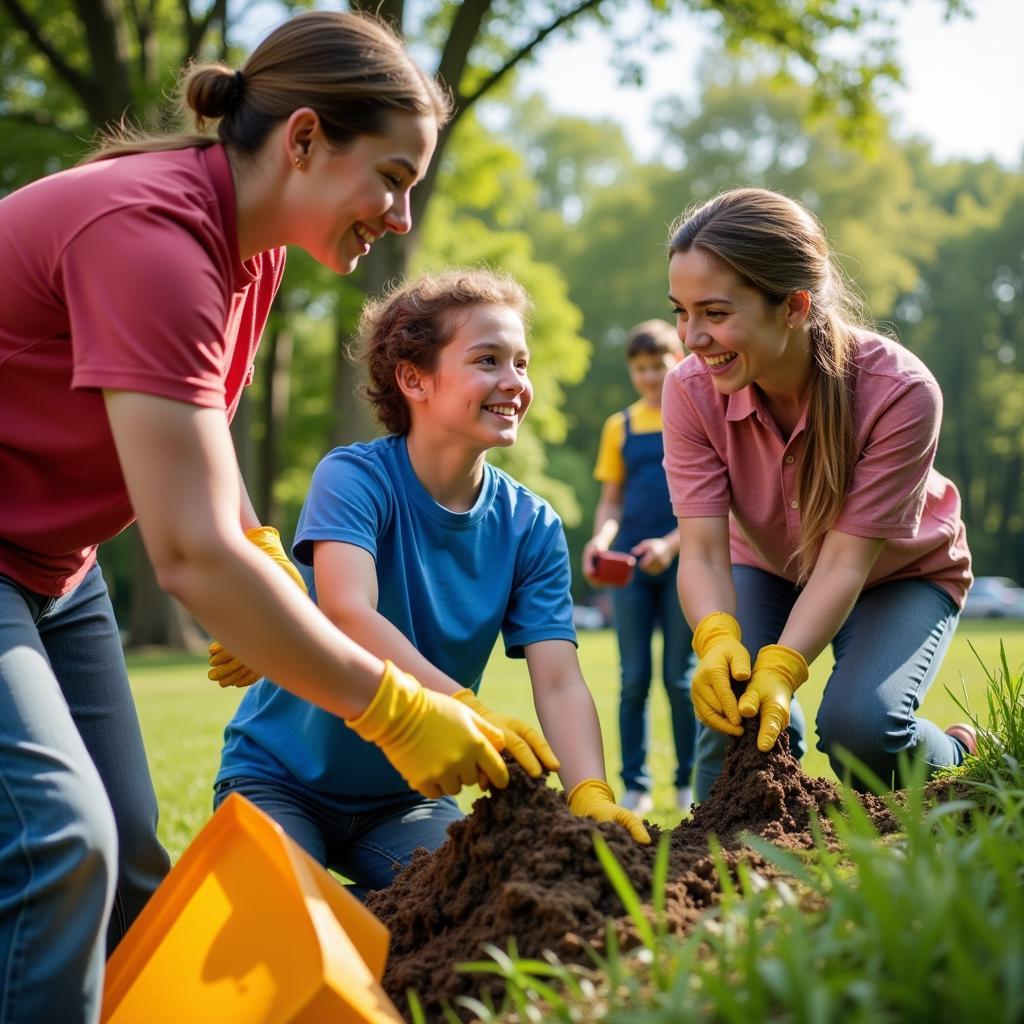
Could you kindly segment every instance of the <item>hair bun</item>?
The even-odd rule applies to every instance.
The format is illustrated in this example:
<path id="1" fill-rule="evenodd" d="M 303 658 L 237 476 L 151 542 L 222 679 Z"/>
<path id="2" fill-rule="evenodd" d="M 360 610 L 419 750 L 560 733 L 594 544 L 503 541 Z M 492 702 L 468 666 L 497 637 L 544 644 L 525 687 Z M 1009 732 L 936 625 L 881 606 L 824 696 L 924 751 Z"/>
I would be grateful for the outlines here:
<path id="1" fill-rule="evenodd" d="M 242 74 L 222 64 L 195 66 L 188 75 L 184 93 L 186 102 L 199 119 L 220 119 L 232 110 L 237 103 L 241 92 Z"/>

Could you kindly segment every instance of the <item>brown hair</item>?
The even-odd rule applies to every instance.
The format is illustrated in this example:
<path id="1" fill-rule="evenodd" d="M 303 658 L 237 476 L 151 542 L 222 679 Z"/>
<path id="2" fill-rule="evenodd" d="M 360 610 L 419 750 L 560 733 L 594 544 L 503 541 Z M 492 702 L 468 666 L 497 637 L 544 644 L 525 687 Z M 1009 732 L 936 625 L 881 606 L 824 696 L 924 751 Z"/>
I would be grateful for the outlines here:
<path id="1" fill-rule="evenodd" d="M 807 421 L 808 427 L 797 481 L 802 513 L 801 537 L 793 557 L 797 562 L 799 583 L 807 581 L 825 533 L 833 526 L 843 506 L 856 461 L 851 366 L 860 307 L 831 252 L 820 222 L 802 205 L 782 195 L 764 189 L 742 188 L 724 192 L 706 203 L 685 212 L 671 227 L 668 245 L 669 257 L 697 248 L 712 256 L 741 282 L 760 291 L 768 305 L 779 306 L 794 291 L 806 290 L 812 299 L 807 320 L 814 367 Z"/>
<path id="2" fill-rule="evenodd" d="M 667 354 L 682 354 L 682 346 L 676 329 L 664 320 L 652 319 L 637 324 L 630 330 L 626 340 L 626 356 L 628 360 L 640 355 L 648 355 L 663 356 Z"/>
<path id="3" fill-rule="evenodd" d="M 317 112 L 327 139 L 341 148 L 358 136 L 385 134 L 389 114 L 395 111 L 434 117 L 440 128 L 451 115 L 449 96 L 412 61 L 398 36 L 385 23 L 366 13 L 311 11 L 294 16 L 274 30 L 258 45 L 239 72 L 219 63 L 193 64 L 183 69 L 178 85 L 178 106 L 182 122 L 195 128 L 169 134 L 152 134 L 123 125 L 101 137 L 98 148 L 83 163 L 133 153 L 209 146 L 220 141 L 238 154 L 255 155 L 275 125 L 303 106 Z M 208 134 L 208 123 L 216 132 Z"/>
<path id="4" fill-rule="evenodd" d="M 394 434 L 407 434 L 411 425 L 409 406 L 397 383 L 396 371 L 400 363 L 409 363 L 426 372 L 434 372 L 440 352 L 451 340 L 460 325 L 455 313 L 476 306 L 508 307 L 526 321 L 532 309 L 532 303 L 522 286 L 510 276 L 481 269 L 451 269 L 397 285 L 380 299 L 367 301 L 363 308 L 352 355 L 364 365 L 366 381 L 362 390 L 385 429 Z"/>

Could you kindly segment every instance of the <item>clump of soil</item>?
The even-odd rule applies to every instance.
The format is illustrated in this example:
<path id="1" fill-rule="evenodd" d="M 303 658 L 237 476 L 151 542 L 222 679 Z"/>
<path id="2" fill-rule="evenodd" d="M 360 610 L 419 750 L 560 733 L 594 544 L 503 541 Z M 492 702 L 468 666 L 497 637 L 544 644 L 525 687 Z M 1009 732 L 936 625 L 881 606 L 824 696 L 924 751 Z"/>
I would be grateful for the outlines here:
<path id="1" fill-rule="evenodd" d="M 429 1019 L 441 1019 L 444 1005 L 460 995 L 500 999 L 503 983 L 493 975 L 455 971 L 455 963 L 487 959 L 486 943 L 505 949 L 509 937 L 514 937 L 520 957 L 539 957 L 549 950 L 563 962 L 590 963 L 585 946 L 603 947 L 607 923 L 611 920 L 623 949 L 639 942 L 635 929 L 595 855 L 592 834 L 598 828 L 641 898 L 649 902 L 655 854 L 661 830 L 651 825 L 652 845 L 640 847 L 621 827 L 577 818 L 569 811 L 563 796 L 510 762 L 510 785 L 477 801 L 468 817 L 450 827 L 448 841 L 431 855 L 422 850 L 388 888 L 371 895 L 367 906 L 391 929 L 391 945 L 383 987 L 400 1008 L 405 1007 L 407 990 L 415 989 Z M 742 833 L 758 833 L 774 843 L 800 849 L 813 846 L 808 823 L 840 800 L 836 788 L 825 780 L 807 777 L 791 754 L 786 733 L 768 754 L 756 750 L 756 721 L 749 721 L 743 736 L 730 743 L 722 772 L 706 802 L 671 832 L 665 915 L 670 932 L 686 935 L 721 892 L 718 873 L 708 847 L 708 834 L 717 836 L 730 872 L 741 859 L 769 879 L 779 873 L 741 842 Z M 883 824 L 888 813 L 877 800 L 877 820 Z"/>

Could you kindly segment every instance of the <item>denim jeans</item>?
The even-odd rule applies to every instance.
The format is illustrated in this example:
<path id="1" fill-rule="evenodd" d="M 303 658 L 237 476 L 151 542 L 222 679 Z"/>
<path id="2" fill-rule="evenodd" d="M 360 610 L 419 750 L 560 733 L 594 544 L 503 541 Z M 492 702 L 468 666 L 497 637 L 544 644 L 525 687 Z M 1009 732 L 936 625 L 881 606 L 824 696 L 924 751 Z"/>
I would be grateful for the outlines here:
<path id="1" fill-rule="evenodd" d="M 100 569 L 96 565 L 74 590 L 58 599 L 34 594 L 0 575 L 0 1024 L 94 1021 L 98 1018 L 104 960 L 167 872 L 170 860 L 156 838 L 157 806 L 113 613 Z"/>
<path id="2" fill-rule="evenodd" d="M 826 754 L 837 777 L 844 778 L 848 771 L 835 754 L 841 748 L 854 755 L 884 781 L 895 784 L 899 755 L 920 758 L 933 770 L 962 762 L 963 749 L 936 725 L 915 715 L 934 679 L 959 622 L 959 610 L 949 595 L 925 580 L 902 580 L 879 584 L 864 591 L 831 643 L 836 664 L 827 682 L 817 716 L 818 749 Z M 737 616 L 746 648 L 754 659 L 761 646 L 777 642 L 799 592 L 790 582 L 756 568 L 733 565 L 733 576 L 737 597 Z M 696 780 L 696 799 L 705 800 L 721 767 L 728 736 L 701 725 L 698 732 Z M 799 757 L 805 752 L 803 715 L 794 699 L 789 730 L 794 754 Z M 865 787 L 854 777 L 855 788 Z"/>
<path id="3" fill-rule="evenodd" d="M 307 788 L 259 778 L 235 777 L 223 780 L 215 786 L 214 803 L 215 809 L 232 791 L 244 796 L 274 820 L 319 863 L 349 879 L 348 892 L 363 900 L 369 891 L 386 887 L 411 860 L 415 849 L 434 850 L 444 843 L 449 825 L 464 816 L 453 798 L 428 799 L 412 792 L 408 796 L 386 806 L 357 812 L 342 809 L 327 796 Z"/>
<path id="4" fill-rule="evenodd" d="M 651 779 L 646 765 L 648 724 L 647 706 L 652 677 L 652 643 L 655 627 L 660 624 L 663 637 L 662 677 L 668 695 L 676 760 L 675 787 L 689 786 L 693 766 L 696 731 L 690 688 L 695 661 L 691 646 L 692 634 L 682 614 L 676 586 L 676 569 L 675 565 L 656 575 L 636 571 L 630 584 L 612 591 L 613 610 L 620 655 L 621 682 L 619 721 L 623 784 L 627 790 L 650 791 Z"/>

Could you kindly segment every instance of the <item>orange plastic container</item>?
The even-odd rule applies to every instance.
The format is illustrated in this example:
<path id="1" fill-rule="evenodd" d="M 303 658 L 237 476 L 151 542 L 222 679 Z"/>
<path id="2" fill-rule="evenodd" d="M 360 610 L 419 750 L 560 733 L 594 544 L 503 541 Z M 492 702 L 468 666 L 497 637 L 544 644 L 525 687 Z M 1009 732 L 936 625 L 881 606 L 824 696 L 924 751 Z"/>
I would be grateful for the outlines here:
<path id="1" fill-rule="evenodd" d="M 380 986 L 389 940 L 387 928 L 265 814 L 240 795 L 230 795 L 184 853 L 108 961 L 101 1019 L 109 1024 L 244 1024 L 402 1022 L 401 1017 Z"/>

